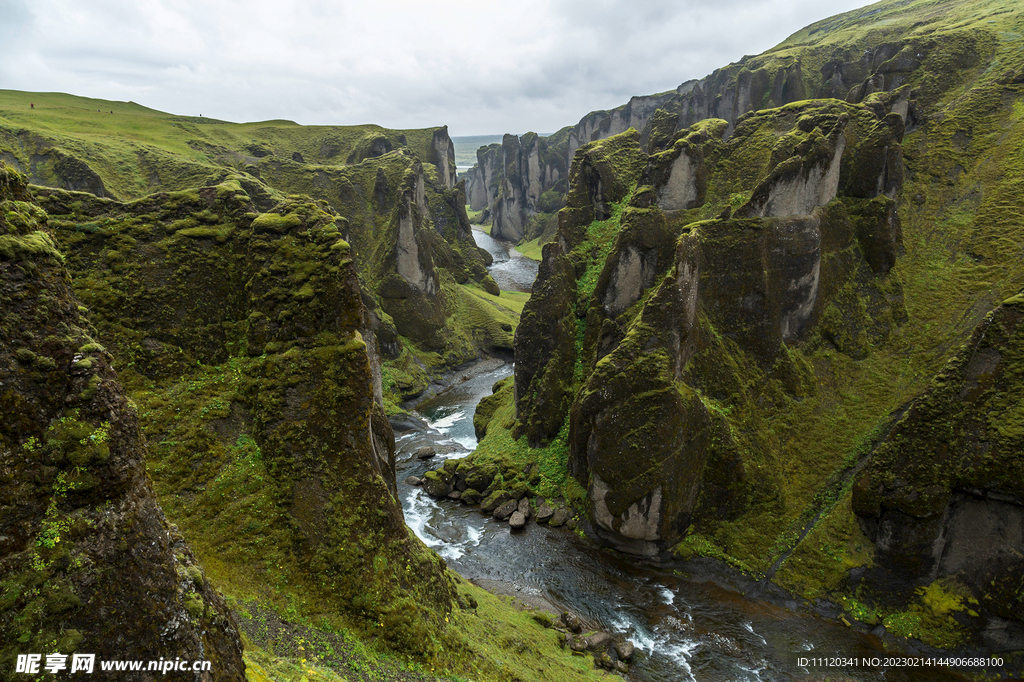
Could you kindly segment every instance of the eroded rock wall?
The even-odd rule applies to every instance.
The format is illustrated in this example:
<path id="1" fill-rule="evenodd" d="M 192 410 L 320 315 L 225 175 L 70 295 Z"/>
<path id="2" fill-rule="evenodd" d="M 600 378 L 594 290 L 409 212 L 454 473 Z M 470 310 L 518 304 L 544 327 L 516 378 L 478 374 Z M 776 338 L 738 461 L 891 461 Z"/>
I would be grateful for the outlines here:
<path id="1" fill-rule="evenodd" d="M 578 147 L 624 132 L 631 127 L 641 132 L 640 145 L 648 153 L 664 150 L 667 142 L 675 133 L 709 118 L 727 122 L 721 136 L 728 138 L 743 117 L 763 109 L 769 109 L 811 98 L 833 98 L 859 104 L 875 93 L 890 93 L 904 87 L 913 74 L 939 46 L 935 40 L 917 38 L 899 42 L 885 42 L 859 54 L 849 48 L 836 48 L 830 52 L 812 51 L 796 56 L 777 57 L 769 53 L 755 57 L 748 56 L 701 79 L 685 81 L 674 90 L 654 95 L 632 97 L 628 103 L 612 110 L 591 112 L 577 123 L 544 140 L 549 147 L 562 150 L 567 170 Z M 524 168 L 530 161 L 531 149 L 516 148 L 502 150 L 503 161 L 495 163 L 494 154 L 480 157 L 470 173 L 472 210 L 490 209 L 492 216 L 500 210 L 501 217 L 495 224 L 508 239 L 522 239 L 524 225 L 528 225 L 532 216 L 547 209 L 530 200 L 532 187 L 522 181 Z M 886 99 L 889 109 L 878 114 L 896 113 L 906 125 L 917 126 L 921 114 L 907 87 L 899 97 Z M 666 204 L 679 207 L 696 200 L 689 182 L 664 188 Z M 556 186 L 560 168 L 550 160 L 539 168 L 545 191 L 565 192 L 569 188 Z M 688 172 L 689 156 L 675 157 L 679 179 Z M 779 216 L 804 211 L 800 206 L 776 207 Z M 900 180 L 881 178 L 889 194 Z M 797 198 L 798 193 L 787 192 L 786 196 Z"/>
<path id="2" fill-rule="evenodd" d="M 233 510 L 203 501 L 210 480 L 184 462 L 201 462 L 200 471 L 221 471 L 226 478 L 238 454 L 222 460 L 222 453 L 254 446 L 253 474 L 264 477 L 258 501 L 262 544 L 258 555 L 247 554 L 246 543 L 203 544 L 204 551 L 216 553 L 230 574 L 259 582 L 277 574 L 356 624 L 385 622 L 387 643 L 406 652 L 423 654 L 451 607 L 452 588 L 442 562 L 407 531 L 396 489 L 393 434 L 381 405 L 381 376 L 376 349 L 388 343 L 386 309 L 377 307 L 358 276 L 351 246 L 343 237 L 352 226 L 325 203 L 295 197 L 278 202 L 271 210 L 259 212 L 240 183 L 229 183 L 123 204 L 41 189 L 42 201 L 63 218 L 57 231 L 75 278 L 108 344 L 136 372 L 162 384 L 188 383 L 197 366 L 220 367 L 231 389 L 215 402 L 224 422 L 207 425 L 208 405 L 197 413 L 186 412 L 160 429 L 192 424 L 174 438 L 164 438 L 158 483 L 167 495 L 199 494 L 186 519 L 217 536 L 242 521 Z M 443 241 L 433 225 L 416 224 L 411 236 L 402 221 L 422 220 L 429 205 L 421 169 L 414 163 L 407 170 L 387 227 L 389 237 L 377 243 L 382 262 L 409 292 L 426 300 L 440 275 L 429 270 L 429 248 Z M 419 254 L 409 253 L 423 232 L 434 235 Z M 395 265 L 393 260 L 411 256 L 420 269 Z M 159 394 L 147 393 L 152 411 L 165 404 Z M 103 229 L 77 229 L 88 216 Z"/>
<path id="3" fill-rule="evenodd" d="M 729 123 L 715 118 L 679 132 L 663 151 L 643 155 L 636 130 L 579 149 L 574 160 L 566 208 L 560 212 L 558 240 L 546 246 L 540 275 L 517 339 L 516 393 L 519 426 L 533 444 L 545 442 L 559 432 L 570 401 L 569 471 L 588 492 L 591 519 L 599 536 L 622 551 L 653 557 L 677 544 L 697 516 L 740 507 L 749 494 L 741 448 L 711 396 L 727 395 L 737 388 L 706 363 L 722 363 L 723 353 L 760 376 L 781 376 L 794 392 L 806 391 L 788 351 L 832 330 L 835 314 L 825 312 L 842 303 L 844 291 L 868 291 L 886 279 L 901 238 L 884 179 L 899 176 L 902 120 L 878 116 L 870 107 L 825 100 L 764 111 L 744 119 L 727 141 L 721 138 Z M 877 322 L 878 333 L 887 334 L 905 315 L 898 295 L 854 323 Z M 537 340 L 541 329 L 564 324 L 571 310 L 575 328 Z M 703 480 L 715 481 L 716 500 L 701 496 Z M 575 376 L 568 374 L 568 357 L 576 360 Z"/>
<path id="4" fill-rule="evenodd" d="M 212 671 L 187 676 L 198 681 L 246 679 L 238 630 L 221 596 L 211 586 L 181 534 L 165 520 L 146 471 L 146 446 L 135 410 L 118 381 L 113 358 L 83 314 L 61 252 L 47 226 L 47 214 L 32 202 L 23 177 L 0 163 L 0 298 L 3 302 L 0 335 L 0 402 L 7 417 L 0 426 L 0 472 L 5 488 L 0 501 L 0 573 L 5 591 L 0 617 L 0 662 L 5 670 L 14 671 L 17 654 L 95 654 L 97 661 L 156 659 L 210 660 Z M 124 679 L 149 679 L 148 674 L 124 673 Z"/>

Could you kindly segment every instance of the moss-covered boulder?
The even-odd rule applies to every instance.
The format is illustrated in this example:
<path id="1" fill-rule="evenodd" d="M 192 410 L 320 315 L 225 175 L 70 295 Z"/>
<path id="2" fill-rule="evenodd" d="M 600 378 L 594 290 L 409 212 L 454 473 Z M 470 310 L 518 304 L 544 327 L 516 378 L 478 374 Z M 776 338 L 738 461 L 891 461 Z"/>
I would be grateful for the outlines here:
<path id="1" fill-rule="evenodd" d="M 0 473 L 4 491 L 0 498 L 0 585 L 0 664 L 13 671 L 16 656 L 27 652 L 95 654 L 98 659 L 167 659 L 210 660 L 216 679 L 244 681 L 245 671 L 237 628 L 222 598 L 211 586 L 182 536 L 165 519 L 145 469 L 146 450 L 135 410 L 113 372 L 113 356 L 99 343 L 74 294 L 62 254 L 54 243 L 43 212 L 30 204 L 23 177 L 0 163 L 0 299 L 4 302 L 0 328 L 0 405 L 8 416 L 0 426 Z"/>

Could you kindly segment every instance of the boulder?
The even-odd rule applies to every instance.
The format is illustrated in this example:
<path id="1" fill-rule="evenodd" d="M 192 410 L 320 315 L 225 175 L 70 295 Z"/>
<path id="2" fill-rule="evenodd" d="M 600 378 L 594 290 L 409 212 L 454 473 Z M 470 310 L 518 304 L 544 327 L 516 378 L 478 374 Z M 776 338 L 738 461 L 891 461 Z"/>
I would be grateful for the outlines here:
<path id="1" fill-rule="evenodd" d="M 514 511 L 509 518 L 509 524 L 512 530 L 520 530 L 526 526 L 526 518 L 521 511 Z"/>
<path id="2" fill-rule="evenodd" d="M 460 477 L 464 479 L 468 487 L 480 491 L 486 490 L 491 485 L 497 470 L 492 466 L 481 466 L 471 465 L 468 461 L 464 461 L 459 467 L 458 473 Z"/>
<path id="3" fill-rule="evenodd" d="M 429 459 L 433 457 L 437 454 L 435 448 L 428 446 L 418 448 L 414 453 L 414 456 L 418 459 L 422 460 Z"/>
<path id="4" fill-rule="evenodd" d="M 546 503 L 542 503 L 539 507 L 536 516 L 537 523 L 542 523 L 551 519 L 555 512 L 553 508 Z"/>
<path id="5" fill-rule="evenodd" d="M 460 500 L 471 505 L 479 503 L 483 496 L 477 491 L 471 488 L 461 492 Z"/>
<path id="6" fill-rule="evenodd" d="M 526 483 L 522 481 L 516 480 L 508 486 L 508 491 L 511 497 L 518 501 L 523 499 L 532 493 Z"/>
<path id="7" fill-rule="evenodd" d="M 447 494 L 447 498 L 454 500 L 460 500 L 462 493 L 457 490 L 453 490 Z"/>
<path id="8" fill-rule="evenodd" d="M 611 642 L 611 635 L 605 632 L 597 632 L 590 635 L 585 638 L 586 648 L 591 651 L 599 649 L 607 645 Z"/>
<path id="9" fill-rule="evenodd" d="M 563 525 L 571 519 L 571 514 L 564 508 L 559 508 L 553 515 L 548 522 L 549 526 L 554 527 L 559 527 Z"/>
<path id="10" fill-rule="evenodd" d="M 519 500 L 517 508 L 517 512 L 523 516 L 524 524 L 527 519 L 530 519 L 531 513 L 529 499 L 525 497 Z"/>
<path id="11" fill-rule="evenodd" d="M 420 486 L 424 483 L 423 479 L 417 477 L 413 475 L 409 475 L 405 480 L 405 484 L 412 486 Z"/>
<path id="12" fill-rule="evenodd" d="M 518 504 L 515 500 L 507 500 L 493 511 L 494 518 L 504 521 L 508 519 L 513 513 L 517 512 Z"/>
<path id="13" fill-rule="evenodd" d="M 561 620 L 567 629 L 575 633 L 579 633 L 582 632 L 583 626 L 581 621 L 578 616 L 567 611 L 564 611 L 561 616 Z"/>
<path id="14" fill-rule="evenodd" d="M 629 660 L 633 655 L 635 651 L 635 647 L 632 642 L 628 640 L 616 643 L 615 648 L 619 658 L 622 660 Z"/>
<path id="15" fill-rule="evenodd" d="M 442 470 L 435 470 L 426 472 L 423 483 L 424 490 L 432 497 L 438 498 L 445 497 L 452 489 L 450 476 Z"/>
<path id="16" fill-rule="evenodd" d="M 493 511 L 506 502 L 511 499 L 507 492 L 503 490 L 498 490 L 490 494 L 484 501 L 481 506 L 482 511 L 489 513 Z"/>

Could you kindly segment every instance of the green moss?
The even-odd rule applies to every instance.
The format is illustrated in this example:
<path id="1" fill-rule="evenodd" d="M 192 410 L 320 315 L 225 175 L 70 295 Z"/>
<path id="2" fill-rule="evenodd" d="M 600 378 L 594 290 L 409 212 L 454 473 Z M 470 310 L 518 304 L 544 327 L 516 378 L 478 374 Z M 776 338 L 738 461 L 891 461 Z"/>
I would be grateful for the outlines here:
<path id="1" fill-rule="evenodd" d="M 971 599 L 968 591 L 953 579 L 940 579 L 918 589 L 914 600 L 908 610 L 890 613 L 884 617 L 883 623 L 888 631 L 896 636 L 920 640 L 931 646 L 941 649 L 954 649 L 966 642 L 968 633 L 963 623 L 958 620 L 957 616 L 970 610 Z"/>
<path id="2" fill-rule="evenodd" d="M 252 224 L 253 229 L 261 231 L 283 233 L 302 224 L 302 219 L 299 215 L 293 214 L 282 215 L 275 213 L 264 213 L 254 220 Z"/>
<path id="3" fill-rule="evenodd" d="M 490 467 L 497 471 L 507 471 L 509 475 L 496 478 L 501 483 L 492 485 L 492 490 L 509 489 L 517 485 L 524 485 L 538 494 L 548 498 L 565 498 L 575 509 L 584 509 L 587 494 L 580 485 L 568 475 L 568 453 L 569 421 L 567 416 L 557 436 L 543 448 L 530 447 L 525 436 L 514 438 L 515 413 L 514 396 L 511 381 L 497 386 L 498 390 L 484 403 L 484 411 L 491 414 L 486 420 L 486 433 L 468 461 L 477 467 Z M 524 476 L 522 472 L 533 467 L 538 471 L 539 477 L 531 479 Z"/>
<path id="4" fill-rule="evenodd" d="M 59 262 L 63 262 L 63 256 L 54 243 L 50 236 L 46 232 L 36 231 L 23 236 L 0 235 L 0 258 L 11 261 L 15 261 L 37 257 L 47 257 Z"/>
<path id="5" fill-rule="evenodd" d="M 815 523 L 813 528 L 785 561 L 775 578 L 777 583 L 808 599 L 815 599 L 843 593 L 848 587 L 850 569 L 872 566 L 874 544 L 864 535 L 850 506 L 851 496 L 848 485 L 844 495 Z M 865 619 L 851 612 L 859 621 Z"/>

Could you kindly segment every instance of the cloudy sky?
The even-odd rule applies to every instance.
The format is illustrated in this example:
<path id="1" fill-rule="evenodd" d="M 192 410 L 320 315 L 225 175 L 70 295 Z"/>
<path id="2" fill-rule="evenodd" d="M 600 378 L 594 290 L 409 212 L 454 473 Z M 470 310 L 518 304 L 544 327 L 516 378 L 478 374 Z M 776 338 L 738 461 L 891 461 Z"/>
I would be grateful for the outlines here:
<path id="1" fill-rule="evenodd" d="M 533 131 L 548 133 L 575 122 L 590 111 L 622 105 L 632 95 L 666 91 L 746 55 L 762 52 L 811 22 L 870 3 L 865 0 L 653 0 L 636 3 L 617 0 L 438 0 L 431 2 L 400 0 L 293 0 L 285 3 L 255 0 L 0 0 L 0 88 L 33 91 L 56 91 L 114 100 L 129 100 L 171 113 L 209 116 L 237 122 L 285 118 L 305 124 L 379 124 L 397 129 L 448 124 L 452 136 Z"/>

